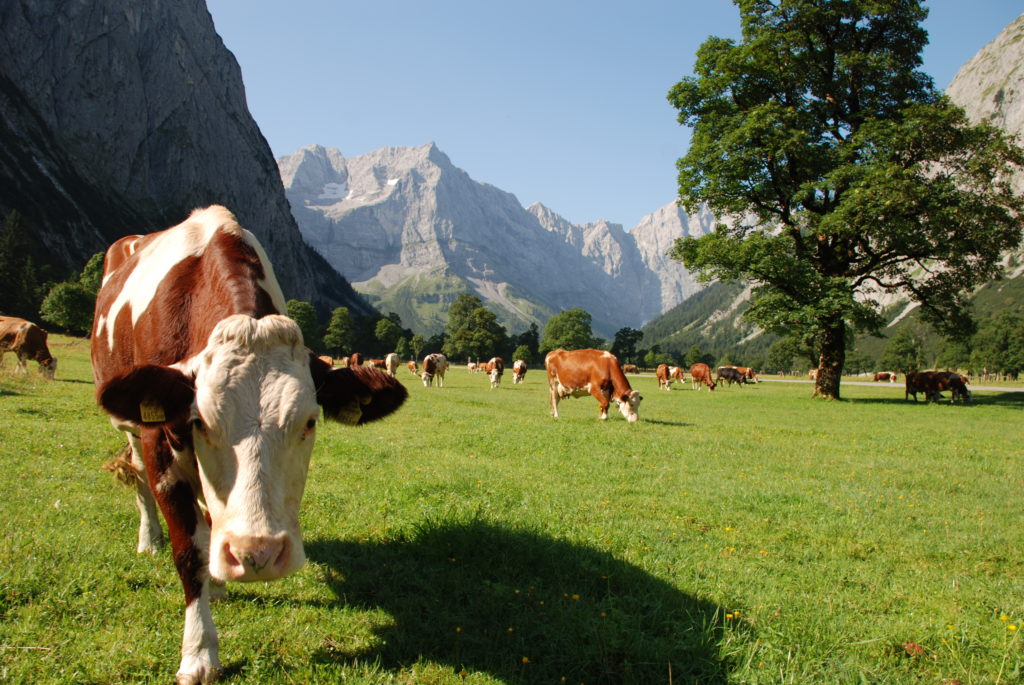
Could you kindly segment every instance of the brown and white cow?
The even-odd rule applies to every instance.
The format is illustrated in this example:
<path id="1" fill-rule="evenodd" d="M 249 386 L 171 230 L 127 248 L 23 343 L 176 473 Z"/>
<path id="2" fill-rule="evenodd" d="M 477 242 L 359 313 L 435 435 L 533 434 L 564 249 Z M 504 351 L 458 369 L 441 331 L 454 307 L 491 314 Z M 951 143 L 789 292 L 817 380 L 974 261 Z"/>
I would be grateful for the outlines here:
<path id="1" fill-rule="evenodd" d="M 397 369 L 400 363 L 400 356 L 396 353 L 393 352 L 386 355 L 384 362 L 386 371 L 389 375 L 394 376 L 396 375 Z"/>
<path id="2" fill-rule="evenodd" d="M 632 364 L 626 364 L 622 366 L 623 372 L 628 374 L 631 373 L 639 373 L 638 365 Z"/>
<path id="3" fill-rule="evenodd" d="M 676 366 L 669 366 L 669 377 L 674 380 L 678 381 L 681 384 L 685 382 L 685 372 L 683 368 Z"/>
<path id="4" fill-rule="evenodd" d="M 472 373 L 478 372 L 480 368 L 478 364 L 474 362 L 470 361 L 467 364 L 467 370 Z"/>
<path id="5" fill-rule="evenodd" d="M 955 403 L 959 400 L 970 402 L 971 394 L 967 387 L 967 380 L 965 376 L 955 372 L 933 371 L 925 371 L 923 372 L 909 372 L 904 374 L 905 382 L 905 400 L 912 394 L 916 403 L 918 393 L 924 393 L 927 402 L 939 402 L 941 398 L 941 393 L 947 390 L 951 392 L 951 403 Z"/>
<path id="6" fill-rule="evenodd" d="M 897 374 L 894 372 L 878 372 L 873 374 L 873 381 L 876 382 L 883 381 L 887 381 L 891 383 L 895 383 L 897 379 Z"/>
<path id="7" fill-rule="evenodd" d="M 499 388 L 504 369 L 504 362 L 502 358 L 498 357 L 492 357 L 484 366 L 484 370 L 488 375 L 491 389 Z"/>
<path id="8" fill-rule="evenodd" d="M 407 367 L 410 372 L 411 373 L 418 376 L 419 375 L 417 362 L 415 360 L 407 362 Z"/>
<path id="9" fill-rule="evenodd" d="M 357 352 L 351 354 L 348 360 L 348 367 L 361 367 L 364 362 L 364 354 Z"/>
<path id="10" fill-rule="evenodd" d="M 513 366 L 513 384 L 519 384 L 524 383 L 525 377 L 528 370 L 528 366 L 526 362 L 520 359 L 521 360 L 515 360 Z"/>
<path id="11" fill-rule="evenodd" d="M 701 385 L 706 385 L 710 391 L 714 391 L 716 384 L 712 379 L 710 367 L 706 364 L 702 363 L 692 364 L 689 371 L 691 378 L 692 389 L 700 390 Z"/>
<path id="12" fill-rule="evenodd" d="M 659 389 L 663 389 L 669 391 L 671 390 L 671 377 L 668 365 L 663 363 L 657 366 L 655 375 L 657 379 Z"/>
<path id="13" fill-rule="evenodd" d="M 444 387 L 444 375 L 448 368 L 449 363 L 445 355 L 438 353 L 433 353 L 426 356 L 423 362 L 423 372 L 421 377 L 425 387 L 429 387 L 433 383 L 440 387 Z"/>
<path id="14" fill-rule="evenodd" d="M 24 319 L 13 317 L 0 316 L 0 366 L 2 366 L 3 357 L 6 352 L 14 352 L 17 358 L 16 370 L 26 374 L 28 370 L 27 361 L 36 361 L 40 372 L 49 379 L 53 379 L 58 360 L 50 354 L 47 344 L 48 333 L 37 325 Z"/>
<path id="15" fill-rule="evenodd" d="M 739 366 L 735 366 L 736 369 L 746 378 L 748 382 L 761 383 L 755 372 L 752 368 L 748 367 Z"/>
<path id="16" fill-rule="evenodd" d="M 557 405 L 562 398 L 578 397 L 588 394 L 593 395 L 599 403 L 599 419 L 607 420 L 610 401 L 615 401 L 622 415 L 630 422 L 638 421 L 638 408 L 642 398 L 638 392 L 632 389 L 620 367 L 617 358 L 609 352 L 593 349 L 571 350 L 558 349 L 546 354 L 545 363 L 549 382 L 552 416 L 558 418 Z"/>
<path id="17" fill-rule="evenodd" d="M 136 498 L 141 517 L 138 541 L 139 552 L 154 552 L 163 542 L 156 506 L 163 512 L 185 598 L 185 623 L 177 683 L 210 683 L 219 677 L 218 635 L 210 612 L 211 588 L 221 594 L 226 581 L 277 580 L 305 564 L 298 513 L 322 404 L 325 418 L 355 424 L 375 420 L 393 412 L 407 397 L 403 386 L 388 375 L 368 368 L 333 369 L 306 349 L 297 323 L 283 315 L 286 303 L 263 248 L 226 208 L 215 206 L 193 212 L 184 223 L 154 234 L 126 237 L 109 248 L 102 286 L 97 297 L 90 350 L 98 400 L 116 428 L 126 431 L 138 480 Z"/>

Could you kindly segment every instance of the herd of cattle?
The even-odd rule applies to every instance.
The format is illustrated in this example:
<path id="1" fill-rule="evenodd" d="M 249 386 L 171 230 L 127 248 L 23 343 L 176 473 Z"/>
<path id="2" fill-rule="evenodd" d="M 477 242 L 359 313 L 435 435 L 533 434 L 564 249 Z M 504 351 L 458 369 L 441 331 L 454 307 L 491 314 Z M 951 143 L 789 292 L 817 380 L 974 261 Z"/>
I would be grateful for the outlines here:
<path id="1" fill-rule="evenodd" d="M 158 509 L 165 521 L 185 599 L 185 618 L 177 682 L 188 685 L 214 682 L 221 673 L 218 636 L 210 610 L 210 597 L 223 594 L 226 581 L 268 581 L 291 574 L 305 563 L 298 511 L 320 415 L 340 423 L 361 424 L 387 416 L 400 407 L 409 393 L 396 377 L 400 362 L 397 353 L 366 361 L 356 352 L 339 368 L 334 359 L 314 356 L 304 345 L 298 325 L 285 315 L 285 300 L 263 248 L 226 207 L 214 206 L 193 212 L 183 224 L 156 233 L 123 237 L 107 250 L 91 336 L 91 355 L 97 402 L 128 441 L 122 466 L 133 476 L 140 519 L 137 551 L 153 554 L 164 544 Z M 559 400 L 591 394 L 598 402 L 600 419 L 606 419 L 612 401 L 629 423 L 637 421 L 641 394 L 632 389 L 625 373 L 638 371 L 604 350 L 556 350 L 545 357 L 551 413 L 557 419 Z M 23 319 L 0 317 L 0 353 L 15 352 L 21 372 L 32 359 L 52 379 L 56 366 L 43 329 Z M 956 373 L 907 373 L 905 398 L 922 392 L 931 401 L 948 389 L 956 399 L 969 399 L 965 378 Z M 719 366 L 713 379 L 708 364 L 695 364 L 688 369 L 692 388 L 760 382 L 752 368 Z M 406 367 L 427 386 L 443 387 L 449 361 L 443 354 L 428 354 L 421 367 L 410 361 Z M 496 356 L 483 364 L 468 363 L 469 371 L 487 373 L 491 389 L 500 387 L 505 362 Z M 656 371 L 659 388 L 670 390 L 672 382 L 686 383 L 684 368 L 661 364 Z M 519 359 L 512 364 L 513 384 L 523 383 L 528 364 Z"/>

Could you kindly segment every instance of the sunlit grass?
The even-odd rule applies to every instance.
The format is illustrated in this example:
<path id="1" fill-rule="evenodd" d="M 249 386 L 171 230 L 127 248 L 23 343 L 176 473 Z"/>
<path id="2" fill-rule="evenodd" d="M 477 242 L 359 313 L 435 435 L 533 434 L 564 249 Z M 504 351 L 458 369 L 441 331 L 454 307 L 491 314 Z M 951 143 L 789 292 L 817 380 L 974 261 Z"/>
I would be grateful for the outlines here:
<path id="1" fill-rule="evenodd" d="M 590 397 L 562 402 L 558 421 L 550 418 L 542 370 L 529 371 L 525 385 L 489 390 L 486 376 L 452 368 L 443 389 L 426 388 L 404 369 L 399 376 L 412 394 L 406 407 L 389 420 L 357 429 L 322 426 L 301 515 L 310 563 L 292 578 L 268 585 L 234 585 L 214 608 L 228 682 L 301 683 L 766 682 L 1019 682 L 1024 661 L 1019 628 L 1024 620 L 1021 435 L 1023 395 L 978 392 L 973 406 L 906 403 L 898 386 L 843 386 L 844 402 L 811 402 L 808 384 L 769 383 L 721 391 L 657 390 L 653 377 L 630 377 L 644 396 L 637 425 L 616 414 L 600 422 Z M 0 550 L 0 679 L 15 682 L 168 682 L 177 666 L 182 624 L 181 592 L 167 549 L 155 558 L 135 555 L 136 517 L 132 495 L 99 467 L 122 443 L 93 403 L 86 342 L 57 338 L 58 381 L 0 376 L 0 459 L 4 465 Z"/>

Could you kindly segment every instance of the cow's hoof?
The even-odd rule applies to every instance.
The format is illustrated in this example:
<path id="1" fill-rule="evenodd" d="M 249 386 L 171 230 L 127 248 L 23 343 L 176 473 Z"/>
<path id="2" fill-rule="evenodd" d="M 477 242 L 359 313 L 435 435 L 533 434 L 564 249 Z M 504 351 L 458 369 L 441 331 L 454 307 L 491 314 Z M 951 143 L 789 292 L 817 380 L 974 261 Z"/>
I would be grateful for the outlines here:
<path id="1" fill-rule="evenodd" d="M 186 673 L 179 671 L 176 675 L 176 685 L 208 685 L 217 682 L 220 678 L 221 672 L 219 668 L 206 668 L 199 672 Z"/>
<path id="2" fill-rule="evenodd" d="M 176 685 L 206 685 L 218 682 L 221 675 L 221 667 L 215 651 L 211 652 L 204 651 L 190 658 L 183 657 L 176 676 Z"/>

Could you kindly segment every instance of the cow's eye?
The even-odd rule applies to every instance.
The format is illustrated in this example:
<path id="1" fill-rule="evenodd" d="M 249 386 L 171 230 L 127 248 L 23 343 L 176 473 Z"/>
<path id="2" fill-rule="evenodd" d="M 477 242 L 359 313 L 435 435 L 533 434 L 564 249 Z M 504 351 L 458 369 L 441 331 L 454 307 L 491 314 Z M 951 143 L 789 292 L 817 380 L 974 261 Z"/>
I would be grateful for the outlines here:
<path id="1" fill-rule="evenodd" d="M 205 432 L 206 428 L 204 423 L 201 418 L 196 417 L 191 420 L 191 424 L 192 428 L 196 430 L 201 432 Z"/>
<path id="2" fill-rule="evenodd" d="M 312 417 L 307 420 L 302 435 L 303 439 L 304 438 L 310 435 L 316 429 L 317 419 L 314 417 Z"/>

